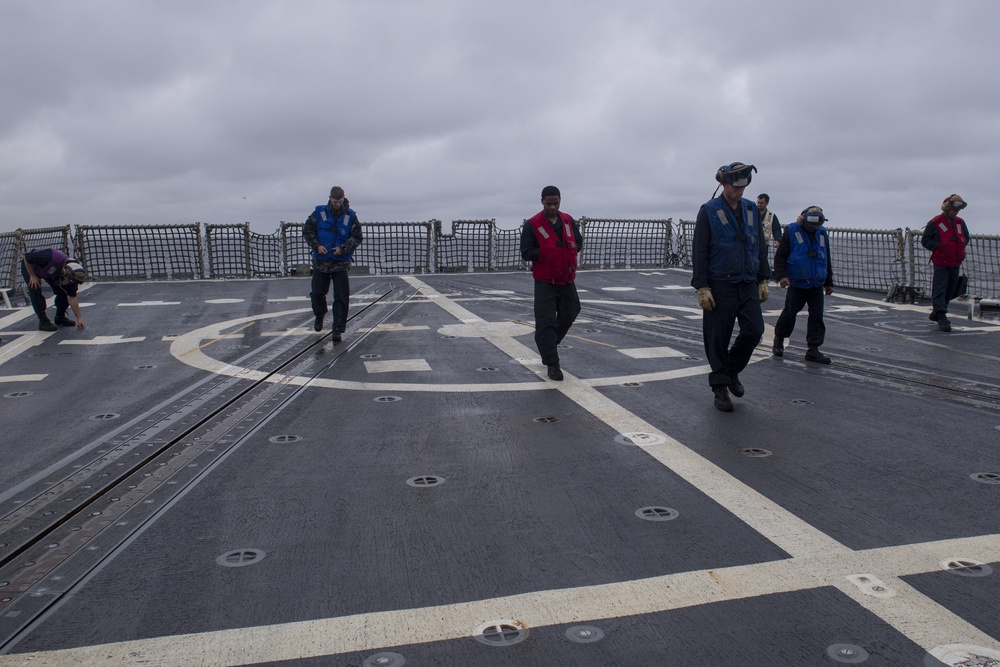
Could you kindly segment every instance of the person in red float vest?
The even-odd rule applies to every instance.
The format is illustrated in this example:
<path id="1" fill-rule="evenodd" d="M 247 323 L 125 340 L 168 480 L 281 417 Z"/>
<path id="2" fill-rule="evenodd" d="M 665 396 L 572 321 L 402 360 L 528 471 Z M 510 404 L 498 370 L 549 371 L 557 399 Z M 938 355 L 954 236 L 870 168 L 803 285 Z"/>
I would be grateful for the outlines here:
<path id="1" fill-rule="evenodd" d="M 928 319 L 938 322 L 939 331 L 951 332 L 951 324 L 947 317 L 948 303 L 956 295 L 960 272 L 960 267 L 966 256 L 966 246 L 969 241 L 969 232 L 964 220 L 956 214 L 968 205 L 958 194 L 951 194 L 941 204 L 942 214 L 936 216 L 927 223 L 921 239 L 922 246 L 932 251 L 933 274 L 932 289 L 932 311 Z"/>
<path id="2" fill-rule="evenodd" d="M 548 185 L 541 192 L 542 211 L 523 223 L 520 244 L 522 259 L 531 262 L 534 289 L 535 342 L 550 379 L 558 381 L 563 379 L 557 347 L 567 333 L 582 308 L 574 282 L 578 265 L 577 256 L 582 248 L 583 239 L 578 226 L 571 216 L 560 211 L 561 195 L 557 187 Z"/>

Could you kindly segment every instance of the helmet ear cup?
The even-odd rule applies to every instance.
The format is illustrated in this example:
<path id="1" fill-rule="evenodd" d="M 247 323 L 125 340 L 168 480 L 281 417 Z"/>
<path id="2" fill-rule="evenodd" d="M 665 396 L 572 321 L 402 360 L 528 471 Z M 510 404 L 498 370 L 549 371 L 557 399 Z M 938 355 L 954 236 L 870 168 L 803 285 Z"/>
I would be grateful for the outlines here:
<path id="1" fill-rule="evenodd" d="M 942 203 L 941 208 L 942 211 L 946 212 L 953 209 L 957 211 L 965 208 L 968 204 L 958 195 L 953 193 L 946 198 Z"/>

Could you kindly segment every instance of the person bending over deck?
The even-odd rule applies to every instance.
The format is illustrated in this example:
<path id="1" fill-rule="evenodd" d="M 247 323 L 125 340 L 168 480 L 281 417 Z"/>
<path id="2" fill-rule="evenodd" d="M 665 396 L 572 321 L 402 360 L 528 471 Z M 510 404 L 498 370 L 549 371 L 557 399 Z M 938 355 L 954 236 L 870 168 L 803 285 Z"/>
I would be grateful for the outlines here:
<path id="1" fill-rule="evenodd" d="M 354 250 L 361 245 L 363 238 L 361 226 L 355 211 L 350 207 L 343 188 L 335 186 L 331 189 L 328 204 L 317 206 L 303 226 L 303 238 L 312 249 L 313 261 L 310 299 L 315 317 L 314 328 L 317 332 L 322 331 L 324 318 L 327 311 L 327 298 L 332 280 L 333 286 L 332 340 L 336 342 L 341 341 L 345 330 L 349 305 L 350 290 L 348 273 Z"/>
<path id="2" fill-rule="evenodd" d="M 766 238 L 757 206 L 753 201 L 743 198 L 744 189 L 751 181 L 756 166 L 735 162 L 717 169 L 716 179 L 722 188 L 722 195 L 702 204 L 697 216 L 692 248 L 693 264 L 692 286 L 697 290 L 698 303 L 703 309 L 703 335 L 706 355 L 710 365 L 709 383 L 715 396 L 715 408 L 730 413 L 734 408 L 728 393 L 740 398 L 746 393 L 739 377 L 764 333 L 764 323 L 760 304 L 768 299 L 767 283 L 770 276 Z M 737 320 L 741 330 L 730 348 L 732 333 Z"/>
<path id="3" fill-rule="evenodd" d="M 942 213 L 934 217 L 927 223 L 921 239 L 922 246 L 932 251 L 933 274 L 932 289 L 932 310 L 929 319 L 938 323 L 939 331 L 951 332 L 951 324 L 947 317 L 948 304 L 951 299 L 958 296 L 957 291 L 961 265 L 966 256 L 966 247 L 969 241 L 969 232 L 964 220 L 956 214 L 968 205 L 958 194 L 950 194 L 941 204 Z"/>
<path id="4" fill-rule="evenodd" d="M 784 307 L 774 327 L 774 339 L 772 350 L 774 356 L 782 357 L 784 353 L 783 341 L 790 336 L 794 328 L 796 315 L 808 304 L 808 315 L 806 341 L 808 349 L 805 355 L 805 360 L 828 365 L 832 360 L 818 350 L 825 340 L 825 326 L 823 318 L 824 297 L 833 293 L 833 276 L 828 234 L 823 224 L 828 220 L 819 206 L 811 206 L 802 211 L 796 222 L 789 225 L 774 256 L 774 277 L 782 288 L 787 290 Z"/>
<path id="5" fill-rule="evenodd" d="M 39 331 L 57 331 L 60 326 L 75 326 L 80 329 L 85 328 L 77 296 L 78 288 L 86 279 L 86 273 L 82 265 L 76 260 L 53 248 L 32 250 L 24 255 L 21 268 L 22 277 L 27 285 L 30 301 L 39 321 Z M 49 320 L 46 314 L 46 300 L 42 294 L 41 284 L 43 280 L 50 286 L 55 296 L 55 304 L 56 308 L 54 322 Z M 77 319 L 74 321 L 66 316 L 66 310 L 71 307 Z"/>
<path id="6" fill-rule="evenodd" d="M 577 224 L 571 216 L 560 211 L 561 195 L 557 187 L 550 185 L 542 189 L 541 198 L 543 210 L 525 222 L 522 227 L 520 246 L 522 258 L 531 262 L 534 288 L 535 342 L 550 379 L 558 381 L 563 380 L 557 347 L 567 333 L 582 308 L 575 284 L 575 279 L 578 263 L 577 257 L 582 248 L 583 240 Z"/>

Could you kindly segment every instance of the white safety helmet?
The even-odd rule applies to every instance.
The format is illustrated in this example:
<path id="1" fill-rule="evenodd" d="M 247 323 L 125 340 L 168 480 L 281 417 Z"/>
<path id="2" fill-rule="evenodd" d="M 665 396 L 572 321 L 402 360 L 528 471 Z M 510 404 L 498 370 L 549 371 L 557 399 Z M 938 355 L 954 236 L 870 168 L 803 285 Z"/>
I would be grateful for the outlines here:
<path id="1" fill-rule="evenodd" d="M 79 284 L 85 282 L 87 277 L 85 269 L 77 260 L 71 258 L 64 264 L 63 271 L 63 278 L 65 282 L 71 281 Z"/>

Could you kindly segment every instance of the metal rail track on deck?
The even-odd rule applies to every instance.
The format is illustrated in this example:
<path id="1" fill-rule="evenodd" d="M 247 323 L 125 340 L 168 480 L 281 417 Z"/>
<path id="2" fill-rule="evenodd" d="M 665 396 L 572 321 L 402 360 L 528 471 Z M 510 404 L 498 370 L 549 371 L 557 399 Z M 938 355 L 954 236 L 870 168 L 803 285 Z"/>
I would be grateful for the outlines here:
<path id="1" fill-rule="evenodd" d="M 294 337 L 282 337 L 245 357 L 246 371 L 266 373 L 246 386 L 242 376 L 205 379 L 174 396 L 170 401 L 115 431 L 63 467 L 69 471 L 47 475 L 44 481 L 19 490 L 15 498 L 18 507 L 0 517 L 0 654 L 6 653 L 45 613 L 99 569 L 108 560 L 253 433 L 306 388 L 288 383 L 295 376 L 318 377 L 370 333 L 370 328 L 328 361 L 311 351 L 324 350 L 329 333 L 304 345 Z M 372 308 L 395 290 L 391 283 L 388 290 L 349 318 L 349 322 L 386 320 L 406 302 L 412 294 L 386 313 Z"/>

